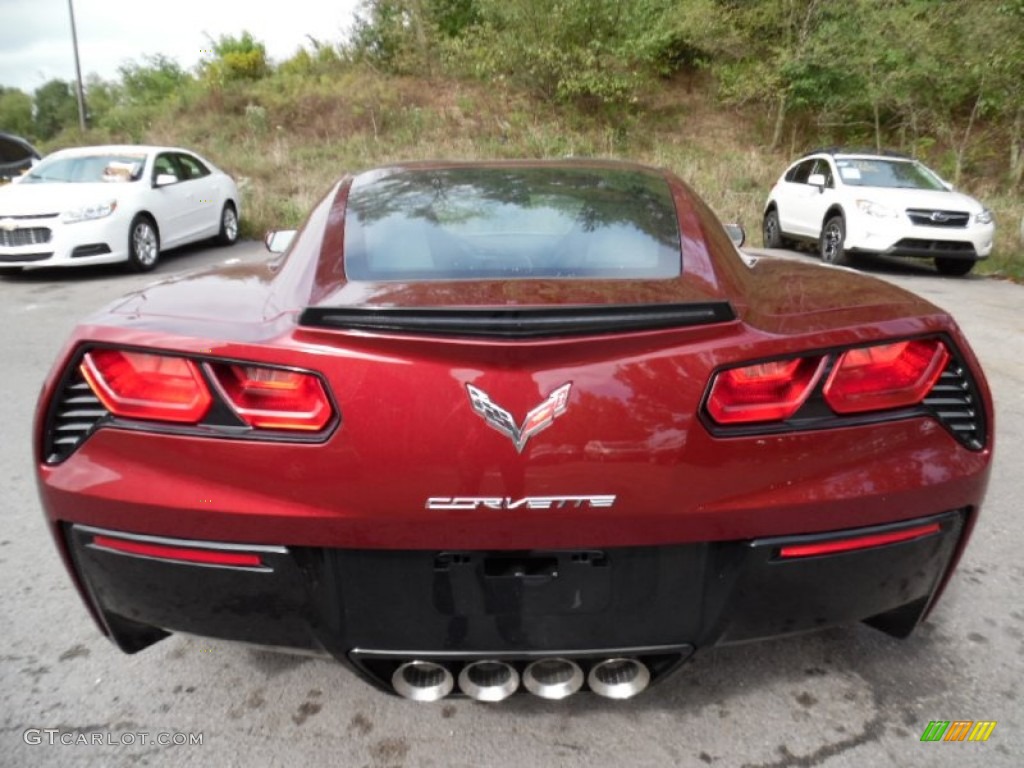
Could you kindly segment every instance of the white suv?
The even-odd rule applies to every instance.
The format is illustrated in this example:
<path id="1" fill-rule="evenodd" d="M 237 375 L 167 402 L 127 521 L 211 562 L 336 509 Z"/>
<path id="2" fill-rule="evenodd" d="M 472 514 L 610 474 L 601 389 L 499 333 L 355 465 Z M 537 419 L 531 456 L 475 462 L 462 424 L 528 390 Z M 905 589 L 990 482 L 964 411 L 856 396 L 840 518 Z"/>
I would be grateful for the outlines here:
<path id="1" fill-rule="evenodd" d="M 857 252 L 933 259 L 940 274 L 966 275 L 978 260 L 988 257 L 992 251 L 995 229 L 991 212 L 973 198 L 955 191 L 931 170 L 910 157 L 891 153 L 876 154 L 827 149 L 808 154 L 790 166 L 772 188 L 764 209 L 763 236 L 765 248 L 783 248 L 802 241 L 816 243 L 822 260 L 831 263 L 848 263 L 848 256 Z"/>

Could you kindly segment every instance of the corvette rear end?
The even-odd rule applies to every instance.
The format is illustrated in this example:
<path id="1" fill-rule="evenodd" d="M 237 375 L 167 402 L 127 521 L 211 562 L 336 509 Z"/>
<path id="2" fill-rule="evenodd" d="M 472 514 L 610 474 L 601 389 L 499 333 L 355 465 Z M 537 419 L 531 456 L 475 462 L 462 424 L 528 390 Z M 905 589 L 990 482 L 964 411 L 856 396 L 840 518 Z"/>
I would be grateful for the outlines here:
<path id="1" fill-rule="evenodd" d="M 70 573 L 103 632 L 130 653 L 177 631 L 333 656 L 382 689 L 429 702 L 454 692 L 493 702 L 522 690 L 555 699 L 583 690 L 626 699 L 678 668 L 696 649 L 862 621 L 898 636 L 910 633 L 941 593 L 977 519 L 992 455 L 992 409 L 984 376 L 952 318 L 919 298 L 861 275 L 788 262 L 744 260 L 696 194 L 670 174 L 617 163 L 409 165 L 345 178 L 315 209 L 286 254 L 270 263 L 188 276 L 127 298 L 78 327 L 52 371 L 38 408 L 36 454 L 44 509 Z"/>

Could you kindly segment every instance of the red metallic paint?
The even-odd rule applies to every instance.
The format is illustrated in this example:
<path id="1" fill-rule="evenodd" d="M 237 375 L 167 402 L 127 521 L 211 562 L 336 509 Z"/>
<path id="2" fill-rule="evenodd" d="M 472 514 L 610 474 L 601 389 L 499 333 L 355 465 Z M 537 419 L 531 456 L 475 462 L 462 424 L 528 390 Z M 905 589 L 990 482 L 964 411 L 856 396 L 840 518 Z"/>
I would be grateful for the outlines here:
<path id="1" fill-rule="evenodd" d="M 709 211 L 681 181 L 668 176 L 681 225 L 684 266 L 681 278 L 659 281 L 548 280 L 408 283 L 346 283 L 341 249 L 348 180 L 341 182 L 314 211 L 285 258 L 272 264 L 237 266 L 181 277 L 126 298 L 78 327 L 46 380 L 36 419 L 36 456 L 43 505 L 48 519 L 136 533 L 229 542 L 387 549 L 524 549 L 650 545 L 822 532 L 908 520 L 959 507 L 977 509 L 987 486 L 992 444 L 973 452 L 962 447 L 933 419 L 922 417 L 857 427 L 750 437 L 714 438 L 701 423 L 697 409 L 714 369 L 863 342 L 945 333 L 964 355 L 980 388 L 989 425 L 993 423 L 991 396 L 966 341 L 949 315 L 914 295 L 862 275 L 767 258 L 747 267 Z M 60 465 L 42 462 L 40 435 L 58 378 L 79 346 L 93 341 L 316 370 L 324 376 L 341 414 L 341 425 L 323 444 L 295 444 L 153 434 L 103 427 Z M 423 338 L 297 327 L 295 318 L 306 305 L 395 307 L 593 304 L 703 301 L 728 298 L 738 319 L 718 325 L 587 338 L 507 341 Z M 464 385 L 478 385 L 521 422 L 528 411 L 567 381 L 573 385 L 566 413 L 518 452 L 513 444 L 473 413 Z M 612 509 L 427 511 L 425 501 L 432 496 L 531 496 L 615 494 Z"/>

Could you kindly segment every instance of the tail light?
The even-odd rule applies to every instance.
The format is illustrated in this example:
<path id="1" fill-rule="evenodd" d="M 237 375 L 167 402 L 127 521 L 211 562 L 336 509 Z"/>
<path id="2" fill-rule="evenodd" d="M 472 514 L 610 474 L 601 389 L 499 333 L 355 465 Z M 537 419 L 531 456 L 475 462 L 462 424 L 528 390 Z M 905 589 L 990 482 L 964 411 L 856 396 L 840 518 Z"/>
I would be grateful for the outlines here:
<path id="1" fill-rule="evenodd" d="M 310 373 L 248 365 L 235 365 L 217 364 L 209 367 L 234 412 L 248 425 L 257 428 L 272 429 L 318 431 L 325 427 L 332 418 L 332 406 L 318 377 Z"/>
<path id="2" fill-rule="evenodd" d="M 156 559 L 230 567 L 238 567 L 261 568 L 263 564 L 259 554 L 241 551 L 220 550 L 168 545 L 158 541 L 150 542 L 131 539 L 124 539 L 103 535 L 94 535 L 92 545 L 98 548 L 131 555 Z"/>
<path id="3" fill-rule="evenodd" d="M 714 379 L 707 403 L 708 414 L 719 424 L 753 423 L 784 420 L 797 412 L 817 385 L 824 365 L 825 357 L 810 357 L 763 363 L 721 371 Z"/>
<path id="4" fill-rule="evenodd" d="M 91 349 L 83 355 L 79 369 L 86 382 L 106 409 L 116 417 L 156 421 L 180 425 L 223 426 L 224 411 L 229 408 L 242 423 L 256 430 L 275 430 L 314 433 L 323 430 L 334 418 L 333 405 L 319 377 L 313 373 L 256 365 L 198 361 L 186 357 L 116 349 Z"/>
<path id="5" fill-rule="evenodd" d="M 846 414 L 911 406 L 921 402 L 937 381 L 949 360 L 949 352 L 939 339 L 927 339 L 899 342 L 851 349 L 842 353 L 824 385 L 823 393 L 827 403 L 837 413 Z"/>
<path id="6" fill-rule="evenodd" d="M 716 424 L 725 426 L 762 424 L 776 428 L 768 422 L 784 422 L 798 413 L 806 403 L 808 407 L 801 415 L 803 429 L 835 421 L 837 417 L 923 405 L 952 359 L 949 349 L 940 338 L 906 340 L 852 348 L 837 352 L 748 365 L 721 371 L 714 376 L 706 402 L 706 412 Z"/>
<path id="7" fill-rule="evenodd" d="M 191 424 L 198 423 L 206 414 L 213 400 L 196 364 L 186 358 L 110 349 L 94 349 L 84 355 L 80 368 L 82 374 L 97 397 L 112 414 L 127 418 L 142 419 Z"/>
<path id="8" fill-rule="evenodd" d="M 941 527 L 937 522 L 901 530 L 828 540 L 824 540 L 803 544 L 793 544 L 781 547 L 779 556 L 783 558 L 797 558 L 839 553 L 870 548 L 909 541 L 942 532 Z"/>

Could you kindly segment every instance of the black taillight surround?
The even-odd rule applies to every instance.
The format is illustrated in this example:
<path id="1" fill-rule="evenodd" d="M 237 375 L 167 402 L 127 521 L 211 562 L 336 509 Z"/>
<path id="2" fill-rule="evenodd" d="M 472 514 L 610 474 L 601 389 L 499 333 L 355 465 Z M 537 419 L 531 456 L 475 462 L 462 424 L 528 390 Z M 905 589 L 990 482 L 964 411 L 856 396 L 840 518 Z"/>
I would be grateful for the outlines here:
<path id="1" fill-rule="evenodd" d="M 161 434 L 267 442 L 322 443 L 329 439 L 341 422 L 340 409 L 326 380 L 319 372 L 299 367 L 273 364 L 262 361 L 200 355 L 172 350 L 125 345 L 85 344 L 74 352 L 56 388 L 48 409 L 44 432 L 42 461 L 49 465 L 59 464 L 70 456 L 97 430 L 107 427 Z M 109 412 L 92 392 L 79 370 L 84 354 L 95 349 L 112 349 L 188 359 L 198 364 L 231 365 L 252 365 L 313 375 L 319 379 L 332 410 L 332 419 L 323 429 L 313 432 L 254 428 L 242 421 L 226 401 L 205 365 L 198 365 L 214 403 L 199 424 L 181 424 L 119 417 Z"/>
<path id="2" fill-rule="evenodd" d="M 982 451 L 989 442 L 985 406 L 976 382 L 959 350 L 949 337 L 943 334 L 880 339 L 873 342 L 807 350 L 797 355 L 784 355 L 752 359 L 718 367 L 712 372 L 700 404 L 699 415 L 704 426 L 713 436 L 725 438 L 770 435 L 875 424 L 924 416 L 934 418 L 960 443 L 972 451 Z M 845 415 L 835 413 L 825 400 L 823 393 L 824 385 L 840 356 L 848 350 L 917 339 L 925 340 L 936 339 L 942 341 L 949 353 L 950 359 L 938 381 L 920 403 L 914 406 Z M 707 406 L 714 380 L 719 373 L 737 367 L 789 360 L 803 357 L 826 357 L 825 370 L 807 400 L 793 416 L 784 421 L 725 425 L 717 423 L 709 414 Z"/>

